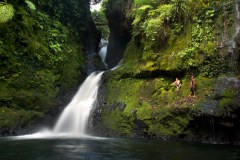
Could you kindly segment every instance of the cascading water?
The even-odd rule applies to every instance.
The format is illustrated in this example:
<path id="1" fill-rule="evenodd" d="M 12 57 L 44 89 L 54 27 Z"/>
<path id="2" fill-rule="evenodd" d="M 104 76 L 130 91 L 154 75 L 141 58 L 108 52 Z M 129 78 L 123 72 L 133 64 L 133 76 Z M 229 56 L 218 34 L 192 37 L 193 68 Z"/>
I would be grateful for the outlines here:
<path id="1" fill-rule="evenodd" d="M 106 66 L 106 64 L 105 61 L 107 53 L 107 45 L 106 45 L 102 47 L 99 52 L 99 56 L 101 57 L 103 64 L 104 62 Z"/>
<path id="2" fill-rule="evenodd" d="M 101 39 L 100 43 L 99 44 L 99 48 L 104 47 L 102 46 L 108 45 L 108 41 L 104 39 Z"/>
<path id="3" fill-rule="evenodd" d="M 103 63 L 104 63 L 106 67 L 107 69 L 107 65 L 105 61 L 106 59 L 107 53 L 108 41 L 107 41 L 103 39 L 102 38 L 99 44 L 100 52 L 99 50 L 98 54 L 101 58 Z"/>
<path id="4" fill-rule="evenodd" d="M 98 54 L 101 58 L 103 63 L 104 63 L 107 68 L 107 65 L 105 61 L 107 55 L 107 51 L 108 43 L 106 40 L 102 39 L 101 40 L 99 46 L 101 48 Z"/>
<path id="5" fill-rule="evenodd" d="M 232 39 L 233 40 L 230 40 L 232 45 L 229 48 L 229 53 L 231 53 L 230 62 L 230 68 L 232 72 L 236 72 L 235 71 L 237 65 L 237 61 L 238 57 L 236 51 L 238 47 L 236 40 L 237 36 L 238 37 L 240 33 L 240 15 L 239 4 L 238 0 L 235 0 L 235 6 L 236 18 L 235 29 L 235 33 Z"/>
<path id="6" fill-rule="evenodd" d="M 223 19 L 223 23 L 222 25 L 223 29 L 222 34 L 222 39 L 221 43 L 219 47 L 222 48 L 222 52 L 221 50 L 222 55 L 227 62 L 228 60 L 228 73 L 233 74 L 234 74 L 237 72 L 237 68 L 239 55 L 238 51 L 240 46 L 239 47 L 240 29 L 240 10 L 239 6 L 240 4 L 239 0 L 235 0 L 235 4 L 233 1 L 232 5 L 234 5 L 235 14 L 234 17 L 232 17 L 234 21 L 233 26 L 231 26 L 231 30 L 235 31 L 230 34 L 228 33 L 230 29 L 227 24 L 228 24 L 227 14 L 227 7 L 225 1 L 222 1 L 223 11 L 223 16 L 222 14 Z"/>
<path id="7" fill-rule="evenodd" d="M 82 136 L 86 134 L 85 131 L 86 125 L 88 120 L 89 114 L 92 108 L 93 107 L 97 97 L 98 85 L 100 79 L 103 72 L 96 74 L 95 72 L 88 76 L 88 77 L 79 89 L 79 90 L 67 107 L 64 110 L 57 122 L 53 130 L 53 133 L 60 134 L 64 134 L 78 136 Z"/>
<path id="8" fill-rule="evenodd" d="M 86 132 L 85 132 L 91 110 L 94 107 L 97 96 L 99 84 L 99 82 L 103 73 L 103 72 L 98 73 L 94 72 L 92 73 L 91 73 L 80 87 L 78 91 L 73 98 L 71 102 L 67 105 L 57 121 L 53 129 L 54 130 L 46 130 L 30 135 L 18 136 L 21 138 L 30 138 L 57 137 L 87 137 L 87 136 Z M 105 60 L 107 52 L 107 42 L 105 41 L 101 41 L 102 47 L 99 53 L 98 53 L 102 59 L 103 63 L 105 63 Z"/>
<path id="9" fill-rule="evenodd" d="M 91 73 L 80 87 L 78 91 L 73 98 L 71 102 L 67 105 L 57 121 L 57 122 L 52 131 L 47 130 L 43 131 L 30 135 L 18 136 L 21 138 L 42 138 L 53 137 L 51 138 L 58 137 L 87 137 L 87 133 L 86 135 L 85 131 L 88 120 L 90 112 L 94 105 L 97 97 L 98 88 L 99 86 L 99 82 L 103 73 L 103 72 L 98 73 L 94 72 L 92 73 Z"/>
<path id="10" fill-rule="evenodd" d="M 240 31 L 240 14 L 239 5 L 237 0 L 235 0 L 236 6 L 235 4 L 236 16 L 236 24 L 235 31 L 236 29 L 235 33 L 234 38 L 236 38 Z M 236 43 L 234 40 L 232 47 L 235 48 L 236 48 Z"/>

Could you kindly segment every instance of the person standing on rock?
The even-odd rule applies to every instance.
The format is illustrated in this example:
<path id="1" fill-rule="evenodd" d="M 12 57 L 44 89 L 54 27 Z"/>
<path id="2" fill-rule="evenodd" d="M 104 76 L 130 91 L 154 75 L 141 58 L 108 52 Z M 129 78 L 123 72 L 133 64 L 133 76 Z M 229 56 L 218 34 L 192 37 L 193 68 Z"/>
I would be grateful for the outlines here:
<path id="1" fill-rule="evenodd" d="M 196 97 L 196 80 L 194 76 L 192 74 L 191 78 L 190 87 L 190 93 L 191 91 L 190 96 Z"/>

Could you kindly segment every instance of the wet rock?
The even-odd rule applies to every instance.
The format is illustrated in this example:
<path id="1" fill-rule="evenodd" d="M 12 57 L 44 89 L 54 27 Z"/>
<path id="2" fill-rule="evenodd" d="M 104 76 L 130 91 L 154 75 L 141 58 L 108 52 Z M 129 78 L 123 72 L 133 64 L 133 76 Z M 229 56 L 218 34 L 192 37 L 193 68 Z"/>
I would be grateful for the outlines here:
<path id="1" fill-rule="evenodd" d="M 148 135 L 146 131 L 149 129 L 149 126 L 141 120 L 140 121 L 137 117 L 137 110 L 133 110 L 132 113 L 134 118 L 133 125 L 133 134 L 132 132 L 133 137 L 147 137 Z"/>
<path id="2" fill-rule="evenodd" d="M 239 107 L 240 97 L 240 80 L 236 78 L 232 77 L 221 77 L 217 79 L 216 84 L 212 93 L 208 98 L 208 99 L 203 102 L 200 109 L 202 114 L 206 114 L 213 115 L 217 116 L 221 110 L 222 107 L 229 108 L 237 108 Z"/>
<path id="3" fill-rule="evenodd" d="M 106 67 L 104 63 L 102 62 L 101 57 L 94 52 L 91 52 L 87 54 L 87 73 L 88 75 L 93 72 L 96 71 L 101 71 L 106 70 Z"/>
<path id="4" fill-rule="evenodd" d="M 130 21 L 127 16 L 125 12 L 122 12 L 122 5 L 116 6 L 111 6 L 111 5 L 107 7 L 107 20 L 108 18 L 110 32 L 109 39 L 108 53 L 106 59 L 106 64 L 107 62 L 109 68 L 114 68 L 123 57 L 124 53 L 124 51 L 127 45 L 131 38 L 132 24 L 132 18 Z M 128 3 L 131 4 L 133 0 L 125 0 L 120 3 L 122 3 L 127 5 Z M 114 5 L 113 3 L 109 2 L 109 4 L 113 4 Z"/>

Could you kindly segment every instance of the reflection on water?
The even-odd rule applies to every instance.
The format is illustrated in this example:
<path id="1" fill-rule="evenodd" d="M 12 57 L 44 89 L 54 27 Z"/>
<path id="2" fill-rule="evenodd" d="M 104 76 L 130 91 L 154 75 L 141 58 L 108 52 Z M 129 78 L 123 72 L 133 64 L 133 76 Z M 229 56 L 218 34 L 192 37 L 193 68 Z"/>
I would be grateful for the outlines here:
<path id="1" fill-rule="evenodd" d="M 71 139 L 22 139 L 2 138 L 0 141 L 0 159 L 12 159 L 16 160 L 27 159 L 35 159 L 39 160 L 52 159 L 111 159 L 136 159 L 136 160 L 140 159 L 181 160 L 181 159 L 186 160 L 225 160 L 240 159 L 240 146 L 219 145 L 199 144 L 190 143 L 174 142 L 162 142 L 154 140 L 120 139 L 91 138 Z"/>

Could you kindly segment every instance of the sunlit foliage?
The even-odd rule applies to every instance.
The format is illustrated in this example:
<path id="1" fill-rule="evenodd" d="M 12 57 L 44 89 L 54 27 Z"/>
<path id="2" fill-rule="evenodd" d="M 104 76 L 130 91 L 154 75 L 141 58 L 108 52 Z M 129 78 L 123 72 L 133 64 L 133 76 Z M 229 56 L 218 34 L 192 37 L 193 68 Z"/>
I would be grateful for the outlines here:
<path id="1" fill-rule="evenodd" d="M 0 3 L 0 23 L 5 23 L 9 21 L 13 18 L 15 11 L 12 5 L 10 4 L 8 4 L 4 2 L 2 3 Z"/>
<path id="2" fill-rule="evenodd" d="M 31 10 L 36 10 L 36 5 L 35 7 L 34 3 L 30 2 L 32 1 L 26 0 L 25 1 L 25 2 Z"/>

